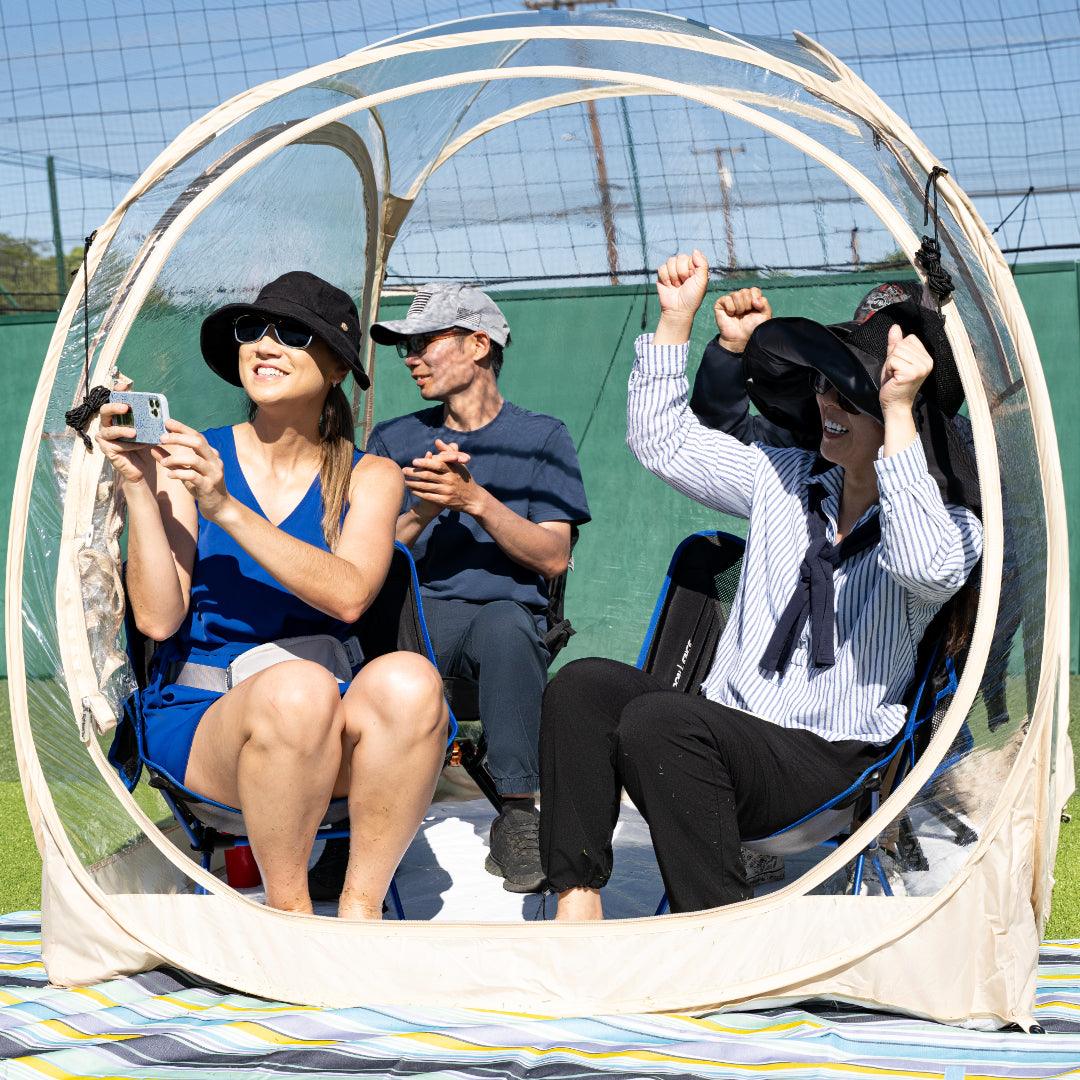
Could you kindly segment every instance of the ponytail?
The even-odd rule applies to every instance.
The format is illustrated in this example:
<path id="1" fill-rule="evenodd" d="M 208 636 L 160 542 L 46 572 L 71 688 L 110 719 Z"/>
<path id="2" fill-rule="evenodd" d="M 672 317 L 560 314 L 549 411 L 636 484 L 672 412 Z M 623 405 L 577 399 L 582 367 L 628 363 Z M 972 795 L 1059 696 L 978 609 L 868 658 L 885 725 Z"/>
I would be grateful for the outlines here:
<path id="1" fill-rule="evenodd" d="M 322 530 L 328 547 L 333 552 L 340 537 L 341 520 L 348 498 L 352 473 L 355 430 L 350 404 L 340 385 L 333 385 L 329 391 L 325 400 L 319 426 L 322 455 L 320 477 L 323 500 Z"/>

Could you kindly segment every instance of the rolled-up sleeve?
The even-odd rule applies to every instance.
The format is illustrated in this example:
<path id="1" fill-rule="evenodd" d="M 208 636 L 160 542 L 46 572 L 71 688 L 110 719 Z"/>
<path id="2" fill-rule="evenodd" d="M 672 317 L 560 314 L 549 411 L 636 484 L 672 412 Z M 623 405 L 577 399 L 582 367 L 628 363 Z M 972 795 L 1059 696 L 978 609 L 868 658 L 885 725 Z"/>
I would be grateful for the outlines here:
<path id="1" fill-rule="evenodd" d="M 982 548 L 982 525 L 968 508 L 944 503 L 937 484 L 929 474 L 921 442 L 916 438 L 912 444 L 897 454 L 880 458 L 875 462 L 881 511 L 882 539 L 878 557 L 881 567 L 918 600 L 928 604 L 941 605 L 960 589 L 980 556 Z"/>
<path id="2" fill-rule="evenodd" d="M 704 426 L 689 408 L 686 372 L 688 345 L 653 346 L 651 335 L 642 335 L 635 343 L 636 358 L 628 386 L 628 446 L 645 468 L 685 495 L 713 509 L 741 517 L 750 517 L 755 471 L 762 452 L 720 431 Z"/>

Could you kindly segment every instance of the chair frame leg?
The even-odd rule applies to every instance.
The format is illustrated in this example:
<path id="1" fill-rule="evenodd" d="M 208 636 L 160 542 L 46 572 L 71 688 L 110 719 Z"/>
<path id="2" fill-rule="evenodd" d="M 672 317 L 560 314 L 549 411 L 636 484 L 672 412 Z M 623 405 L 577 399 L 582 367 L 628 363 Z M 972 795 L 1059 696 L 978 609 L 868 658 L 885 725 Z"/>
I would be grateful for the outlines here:
<path id="1" fill-rule="evenodd" d="M 978 834 L 955 814 L 936 799 L 927 799 L 923 804 L 939 821 L 949 829 L 959 846 L 968 846 L 976 842 L 978 838 Z"/>
<path id="2" fill-rule="evenodd" d="M 391 881 L 389 888 L 389 893 L 398 921 L 405 921 L 405 915 L 403 906 L 395 877 Z"/>
<path id="3" fill-rule="evenodd" d="M 925 871 L 929 869 L 929 863 L 923 850 L 921 843 L 915 833 L 909 815 L 905 814 L 899 822 L 898 854 L 902 868 L 917 871 Z"/>
<path id="4" fill-rule="evenodd" d="M 461 750 L 461 763 L 466 772 L 477 785 L 496 811 L 501 813 L 503 808 L 503 799 L 496 788 L 490 774 L 483 765 L 485 749 L 482 744 L 478 746 L 470 742 L 464 742 L 460 744 Z"/>

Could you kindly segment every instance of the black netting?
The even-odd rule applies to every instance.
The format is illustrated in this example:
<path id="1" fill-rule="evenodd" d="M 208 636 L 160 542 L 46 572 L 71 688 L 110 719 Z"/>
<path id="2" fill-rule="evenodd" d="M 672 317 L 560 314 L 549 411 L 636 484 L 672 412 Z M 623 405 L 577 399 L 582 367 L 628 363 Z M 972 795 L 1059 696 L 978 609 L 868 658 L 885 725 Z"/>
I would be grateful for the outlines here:
<path id="1" fill-rule="evenodd" d="M 56 309 L 81 255 L 82 238 L 105 219 L 143 169 L 183 127 L 227 98 L 255 84 L 326 61 L 382 39 L 455 18 L 522 13 L 518 0 L 365 0 L 364 4 L 303 0 L 156 0 L 135 6 L 111 0 L 75 10 L 21 0 L 6 0 L 0 14 L 6 78 L 0 87 L 0 313 Z M 877 269 L 904 265 L 889 237 L 842 184 L 822 185 L 805 158 L 759 133 L 719 124 L 706 137 L 692 132 L 695 154 L 676 179 L 664 165 L 668 136 L 688 122 L 682 103 L 659 97 L 580 104 L 561 117 L 546 113 L 525 121 L 465 163 L 451 164 L 438 196 L 413 219 L 428 215 L 429 245 L 442 253 L 446 276 L 517 278 L 512 260 L 486 267 L 485 253 L 529 246 L 544 265 L 544 280 L 558 284 L 570 271 L 547 251 L 569 250 L 574 268 L 593 262 L 596 283 L 639 281 L 648 256 L 642 236 L 676 233 L 680 208 L 692 207 L 718 266 L 747 273 Z M 869 6 L 849 0 L 815 4 L 793 0 L 652 0 L 651 7 L 744 35 L 788 39 L 796 28 L 809 34 L 858 72 L 919 133 L 972 198 L 1004 249 L 1018 259 L 1039 260 L 1080 249 L 1080 11 L 1075 3 L 1035 0 L 1018 6 L 995 0 Z M 489 237 L 448 235 L 474 185 L 484 185 L 501 213 Z M 553 157 L 535 155 L 533 132 L 546 132 L 559 151 Z M 592 1 L 577 10 L 592 17 L 620 4 Z M 410 280 L 410 266 L 398 258 L 388 280 Z M 600 231 L 584 228 L 601 204 L 604 218 Z M 526 204 L 519 198 L 525 174 L 531 191 Z M 472 26 L 495 25 L 490 19 L 473 17 Z M 809 63 L 792 45 L 791 58 Z"/>

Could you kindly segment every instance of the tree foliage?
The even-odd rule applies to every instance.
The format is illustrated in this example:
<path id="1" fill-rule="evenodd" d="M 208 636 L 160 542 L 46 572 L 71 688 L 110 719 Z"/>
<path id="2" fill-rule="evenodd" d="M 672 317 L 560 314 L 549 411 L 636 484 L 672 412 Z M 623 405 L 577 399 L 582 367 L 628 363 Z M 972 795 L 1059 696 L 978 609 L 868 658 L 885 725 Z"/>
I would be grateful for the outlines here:
<path id="1" fill-rule="evenodd" d="M 43 241 L 18 238 L 0 231 L 0 315 L 27 311 L 45 311 L 58 310 L 63 300 L 63 294 L 58 293 L 57 269 L 51 243 Z M 65 254 L 65 291 L 72 275 L 81 264 L 84 249 L 80 246 Z"/>

